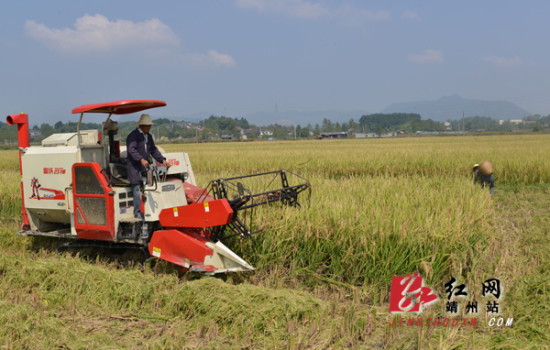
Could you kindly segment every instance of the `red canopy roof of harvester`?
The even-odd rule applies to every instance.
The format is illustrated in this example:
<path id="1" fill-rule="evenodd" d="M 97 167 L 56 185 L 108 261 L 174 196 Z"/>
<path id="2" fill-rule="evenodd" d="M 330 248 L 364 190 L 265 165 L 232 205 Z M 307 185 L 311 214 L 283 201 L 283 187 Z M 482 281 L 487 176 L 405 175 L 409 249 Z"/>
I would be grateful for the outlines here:
<path id="1" fill-rule="evenodd" d="M 123 114 L 128 114 L 138 112 L 146 109 L 165 106 L 167 105 L 164 101 L 156 100 L 123 100 L 119 101 L 84 105 L 77 107 L 72 110 L 72 113 L 100 113 Z"/>

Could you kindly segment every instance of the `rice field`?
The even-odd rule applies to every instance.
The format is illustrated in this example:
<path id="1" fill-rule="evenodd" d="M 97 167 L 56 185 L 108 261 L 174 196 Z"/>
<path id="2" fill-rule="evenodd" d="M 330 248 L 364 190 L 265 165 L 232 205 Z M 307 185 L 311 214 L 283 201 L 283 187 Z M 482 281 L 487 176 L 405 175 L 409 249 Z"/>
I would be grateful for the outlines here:
<path id="1" fill-rule="evenodd" d="M 273 205 L 256 210 L 254 225 L 265 230 L 252 240 L 232 242 L 232 248 L 257 268 L 256 272 L 213 278 L 177 273 L 162 264 L 141 270 L 138 266 L 118 266 L 99 257 L 91 261 L 51 250 L 52 241 L 14 236 L 20 222 L 19 169 L 17 151 L 0 151 L 0 297 L 0 323 L 11 327 L 0 327 L 0 345 L 9 348 L 58 347 L 87 348 L 127 348 L 148 346 L 155 348 L 468 348 L 490 347 L 538 348 L 547 344 L 548 309 L 538 310 L 524 285 L 543 285 L 534 298 L 541 304 L 548 304 L 548 210 L 550 190 L 550 135 L 526 135 L 404 138 L 389 139 L 290 141 L 161 145 L 168 152 L 188 152 L 198 184 L 205 187 L 209 180 L 285 168 L 310 180 L 313 191 L 308 205 L 304 195 L 301 210 Z M 484 326 L 469 332 L 450 329 L 428 330 L 394 330 L 387 328 L 391 276 L 420 272 L 432 288 L 442 291 L 451 274 L 471 286 L 497 274 L 507 287 L 508 313 L 529 314 L 533 321 L 507 330 L 494 330 Z M 490 159 L 495 171 L 495 196 L 472 184 L 472 164 Z M 57 338 L 55 329 L 71 330 Z"/>
<path id="2" fill-rule="evenodd" d="M 277 269 L 285 274 L 317 275 L 354 285 L 386 285 L 400 271 L 421 270 L 437 282 L 454 267 L 462 268 L 494 234 L 494 204 L 487 192 L 472 185 L 471 166 L 486 159 L 491 160 L 495 168 L 496 186 L 513 186 L 549 183 L 550 163 L 546 160 L 549 149 L 548 136 L 542 138 L 493 136 L 481 137 L 413 138 L 366 140 L 331 140 L 300 142 L 166 145 L 167 150 L 189 152 L 198 180 L 204 187 L 210 179 L 282 168 L 288 169 L 310 179 L 313 189 L 310 206 L 298 211 L 285 211 L 283 215 L 276 211 L 261 214 L 261 224 L 271 227 L 263 236 L 259 254 L 245 252 L 260 269 L 273 267 L 273 259 L 279 259 Z"/>

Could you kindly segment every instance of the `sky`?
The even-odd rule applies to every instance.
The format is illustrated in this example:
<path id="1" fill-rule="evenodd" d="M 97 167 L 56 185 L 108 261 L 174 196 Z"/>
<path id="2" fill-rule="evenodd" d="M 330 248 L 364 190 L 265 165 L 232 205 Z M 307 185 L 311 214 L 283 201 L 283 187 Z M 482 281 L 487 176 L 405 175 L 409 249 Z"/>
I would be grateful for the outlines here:
<path id="1" fill-rule="evenodd" d="M 198 116 L 222 115 L 239 118 L 251 113 L 277 111 L 297 111 L 306 112 L 327 110 L 360 111 L 364 114 L 375 113 L 393 103 L 432 100 L 456 94 L 469 99 L 509 101 L 533 114 L 550 115 L 550 47 L 548 43 L 550 2 L 545 0 L 520 1 L 496 0 L 477 1 L 405 0 L 384 1 L 246 0 L 96 0 L 92 1 L 64 0 L 34 1 L 21 0 L 1 3 L 0 8 L 0 107 L 4 114 L 28 113 L 31 125 L 79 120 L 70 110 L 79 105 L 129 99 L 164 100 L 168 106 L 149 111 L 153 118 L 167 117 L 179 120 Z"/>

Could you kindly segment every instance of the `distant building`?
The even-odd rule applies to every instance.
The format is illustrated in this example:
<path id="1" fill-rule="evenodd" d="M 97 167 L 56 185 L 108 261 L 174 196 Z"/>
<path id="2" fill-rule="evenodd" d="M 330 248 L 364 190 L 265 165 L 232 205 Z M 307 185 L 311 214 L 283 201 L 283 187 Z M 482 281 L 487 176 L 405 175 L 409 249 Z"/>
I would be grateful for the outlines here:
<path id="1" fill-rule="evenodd" d="M 244 131 L 244 136 L 251 137 L 257 137 L 259 134 L 259 130 L 258 130 L 255 128 L 250 128 L 245 130 Z"/>
<path id="2" fill-rule="evenodd" d="M 346 133 L 348 132 L 321 132 L 319 136 L 320 139 L 327 138 L 333 138 L 331 139 L 340 138 L 346 138 L 348 134 Z"/>
<path id="3" fill-rule="evenodd" d="M 438 131 L 417 131 L 416 134 L 419 135 L 439 135 L 442 133 Z"/>
<path id="4" fill-rule="evenodd" d="M 260 128 L 260 137 L 266 136 L 269 137 L 273 136 L 273 132 L 269 130 L 261 130 Z"/>
<path id="5" fill-rule="evenodd" d="M 380 137 L 385 138 L 390 137 L 394 137 L 398 134 L 395 132 L 388 132 L 386 133 L 379 134 L 377 133 L 356 133 L 354 134 L 355 138 L 378 138 Z"/>

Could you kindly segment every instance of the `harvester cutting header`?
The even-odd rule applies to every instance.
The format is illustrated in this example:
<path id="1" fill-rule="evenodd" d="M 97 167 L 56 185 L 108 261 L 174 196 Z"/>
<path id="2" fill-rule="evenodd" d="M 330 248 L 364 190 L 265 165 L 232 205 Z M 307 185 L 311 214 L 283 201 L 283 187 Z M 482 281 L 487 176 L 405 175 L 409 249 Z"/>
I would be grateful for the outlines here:
<path id="1" fill-rule="evenodd" d="M 250 237 L 253 233 L 242 216 L 260 205 L 276 202 L 297 207 L 299 194 L 310 189 L 309 182 L 299 176 L 283 170 L 269 171 L 264 173 L 212 180 L 206 188 L 200 188 L 196 184 L 188 153 L 167 153 L 158 147 L 166 161 L 166 166 L 150 158 L 146 176 L 140 181 L 140 218 L 135 218 L 133 193 L 127 173 L 128 151 L 119 143 L 117 122 L 111 119 L 112 115 L 128 114 L 166 105 L 162 100 L 124 100 L 113 102 L 85 105 L 73 109 L 73 114 L 80 114 L 76 133 L 54 134 L 43 140 L 41 146 L 30 146 L 29 137 L 28 114 L 8 115 L 7 124 L 18 126 L 23 222 L 21 235 L 72 238 L 72 242 L 63 246 L 70 247 L 100 246 L 143 250 L 147 257 L 162 259 L 190 270 L 209 274 L 254 270 L 252 266 L 221 242 L 232 236 Z M 108 114 L 100 130 L 81 130 L 82 118 L 88 113 Z M 262 184 L 260 188 L 253 188 L 254 184 Z"/>

